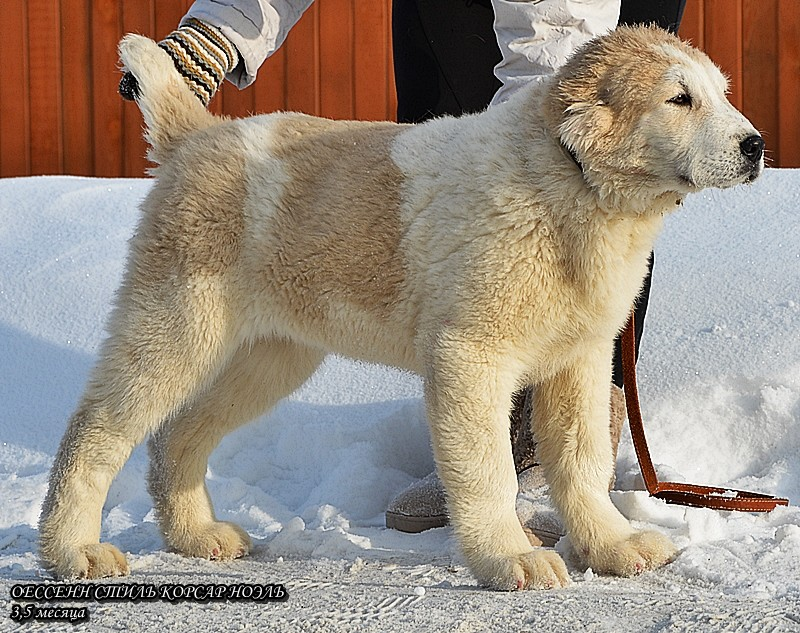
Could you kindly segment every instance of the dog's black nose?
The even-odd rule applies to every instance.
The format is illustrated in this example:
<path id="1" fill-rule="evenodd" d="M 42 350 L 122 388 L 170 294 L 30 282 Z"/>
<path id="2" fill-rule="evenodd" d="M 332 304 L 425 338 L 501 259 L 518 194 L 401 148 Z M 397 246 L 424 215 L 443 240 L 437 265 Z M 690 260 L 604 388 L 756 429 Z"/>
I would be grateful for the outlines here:
<path id="1" fill-rule="evenodd" d="M 757 162 L 761 159 L 765 145 L 763 139 L 760 135 L 751 135 L 740 142 L 740 149 L 743 155 L 751 161 L 753 162 Z"/>

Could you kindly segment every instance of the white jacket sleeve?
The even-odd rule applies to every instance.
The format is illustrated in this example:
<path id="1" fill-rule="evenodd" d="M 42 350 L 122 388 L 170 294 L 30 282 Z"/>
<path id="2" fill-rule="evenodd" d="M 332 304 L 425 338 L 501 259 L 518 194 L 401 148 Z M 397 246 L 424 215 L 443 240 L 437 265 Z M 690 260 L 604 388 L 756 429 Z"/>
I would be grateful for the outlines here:
<path id="1" fill-rule="evenodd" d="M 240 57 L 240 64 L 226 78 L 240 88 L 250 85 L 255 79 L 259 68 L 267 58 L 282 45 L 290 30 L 299 20 L 306 9 L 312 4 L 314 0 L 196 0 L 187 13 L 183 20 L 193 17 L 218 28 L 238 50 Z"/>
<path id="2" fill-rule="evenodd" d="M 619 19 L 621 0 L 492 0 L 495 16 L 495 31 L 502 56 L 501 62 L 495 67 L 495 73 L 502 84 L 491 103 L 496 104 L 507 100 L 513 92 L 530 81 L 540 79 L 553 73 L 570 55 L 578 47 L 594 37 L 614 29 Z"/>

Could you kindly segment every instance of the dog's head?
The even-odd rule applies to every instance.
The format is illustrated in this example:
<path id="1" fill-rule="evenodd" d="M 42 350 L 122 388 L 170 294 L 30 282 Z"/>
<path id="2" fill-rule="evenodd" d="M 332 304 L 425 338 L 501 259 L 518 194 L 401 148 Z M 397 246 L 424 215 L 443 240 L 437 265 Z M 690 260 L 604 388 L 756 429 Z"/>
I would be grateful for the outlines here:
<path id="1" fill-rule="evenodd" d="M 724 188 L 753 181 L 763 171 L 763 140 L 754 127 L 726 98 L 727 80 L 715 64 L 703 53 L 664 31 L 654 27 L 621 27 L 610 34 L 597 38 L 579 50 L 554 78 L 549 95 L 549 109 L 561 141 L 583 167 L 590 182 L 601 189 L 655 195 L 668 192 L 687 193 L 709 187 Z"/>

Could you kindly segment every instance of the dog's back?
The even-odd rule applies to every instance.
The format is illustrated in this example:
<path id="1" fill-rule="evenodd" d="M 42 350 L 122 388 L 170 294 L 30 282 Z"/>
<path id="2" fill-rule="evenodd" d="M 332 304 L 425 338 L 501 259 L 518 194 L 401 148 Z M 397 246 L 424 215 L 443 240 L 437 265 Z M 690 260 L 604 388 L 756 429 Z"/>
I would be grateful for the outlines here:
<path id="1" fill-rule="evenodd" d="M 415 315 L 407 296 L 405 258 L 399 251 L 405 227 L 401 220 L 401 189 L 404 177 L 391 157 L 393 141 L 408 127 L 389 122 L 334 121 L 295 113 L 277 113 L 235 120 L 210 115 L 184 83 L 168 55 L 146 37 L 129 35 L 119 44 L 122 64 L 136 77 L 140 90 L 136 100 L 144 116 L 152 160 L 158 162 L 156 186 L 143 205 L 144 214 L 136 242 L 153 242 L 157 233 L 170 234 L 175 259 L 185 261 L 190 272 L 222 272 L 239 280 L 227 286 L 234 290 L 246 331 L 257 322 L 259 331 L 243 334 L 258 338 L 265 330 L 364 359 L 417 369 L 412 348 Z M 355 187 L 352 175 L 361 175 Z"/>

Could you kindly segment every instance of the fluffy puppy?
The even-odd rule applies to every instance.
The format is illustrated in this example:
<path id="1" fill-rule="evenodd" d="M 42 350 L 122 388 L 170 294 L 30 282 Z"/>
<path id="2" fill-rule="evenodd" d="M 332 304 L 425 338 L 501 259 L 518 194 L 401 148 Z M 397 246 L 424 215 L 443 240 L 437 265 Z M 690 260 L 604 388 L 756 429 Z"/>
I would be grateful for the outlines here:
<path id="1" fill-rule="evenodd" d="M 42 561 L 58 576 L 96 577 L 128 573 L 125 558 L 113 545 L 99 542 L 101 511 L 110 483 L 135 446 L 149 435 L 152 460 L 149 484 L 167 545 L 187 555 L 223 559 L 247 554 L 251 542 L 242 528 L 216 519 L 204 481 L 208 456 L 224 434 L 261 414 L 301 385 L 329 352 L 406 368 L 422 375 L 435 459 L 447 493 L 453 528 L 469 567 L 480 582 L 497 589 L 560 587 L 570 582 L 565 564 L 554 551 L 531 546 L 515 515 L 516 480 L 508 432 L 510 397 L 522 384 L 536 385 L 534 430 L 553 498 L 577 551 L 595 571 L 627 576 L 664 565 L 675 555 L 675 546 L 659 532 L 635 530 L 610 501 L 607 489 L 613 466 L 608 429 L 612 345 L 637 295 L 661 221 L 689 192 L 750 182 L 763 170 L 763 141 L 751 124 L 725 100 L 726 79 L 705 55 L 663 31 L 652 28 L 622 28 L 582 47 L 557 75 L 480 114 L 407 126 L 384 122 L 343 122 L 282 113 L 231 121 L 210 115 L 187 88 L 168 55 L 149 39 L 129 35 L 120 45 L 123 64 L 136 76 L 157 180 L 146 200 L 98 363 L 56 455 L 40 525 Z"/>

